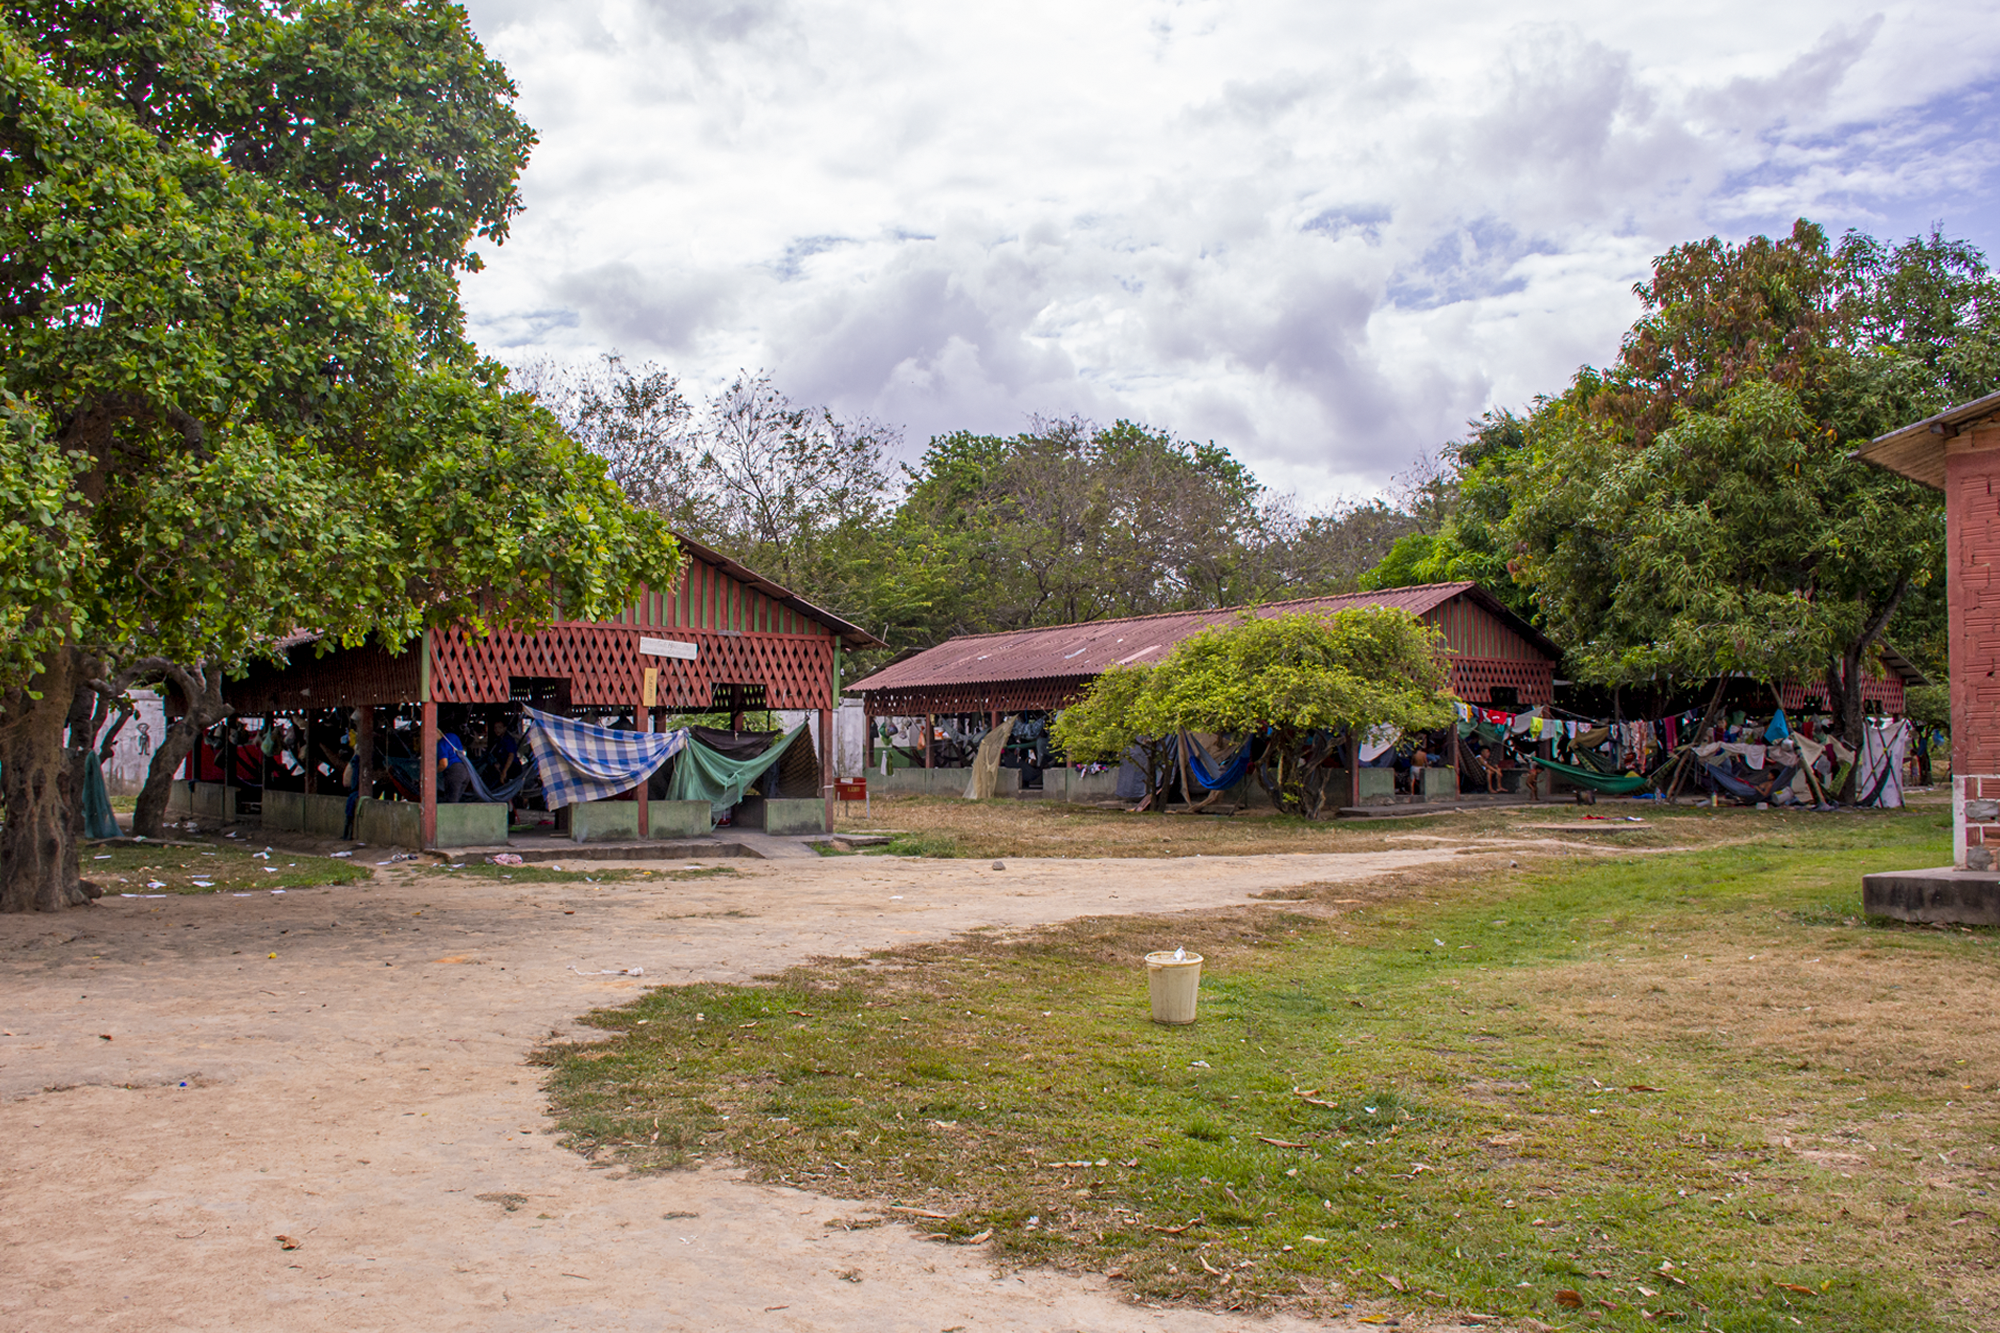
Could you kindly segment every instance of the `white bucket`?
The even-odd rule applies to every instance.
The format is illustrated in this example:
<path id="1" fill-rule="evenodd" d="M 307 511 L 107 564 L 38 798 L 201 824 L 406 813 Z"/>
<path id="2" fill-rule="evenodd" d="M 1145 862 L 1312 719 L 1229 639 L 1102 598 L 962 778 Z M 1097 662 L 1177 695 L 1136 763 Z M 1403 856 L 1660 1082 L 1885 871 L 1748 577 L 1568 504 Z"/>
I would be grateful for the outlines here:
<path id="1" fill-rule="evenodd" d="M 1152 1017 L 1154 1021 L 1165 1024 L 1185 1025 L 1195 1022 L 1202 957 L 1188 952 L 1177 958 L 1172 950 L 1146 954 Z"/>

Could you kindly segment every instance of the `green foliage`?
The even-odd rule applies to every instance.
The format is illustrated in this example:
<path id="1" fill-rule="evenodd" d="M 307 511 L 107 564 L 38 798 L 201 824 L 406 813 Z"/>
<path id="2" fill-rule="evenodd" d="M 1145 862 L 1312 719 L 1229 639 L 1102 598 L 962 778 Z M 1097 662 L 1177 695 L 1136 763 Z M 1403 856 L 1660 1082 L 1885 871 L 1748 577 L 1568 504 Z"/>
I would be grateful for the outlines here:
<path id="1" fill-rule="evenodd" d="M 1942 508 L 1934 493 L 1850 458 L 1869 437 L 2000 382 L 1995 287 L 1975 249 L 1931 235 L 1892 250 L 1857 235 L 1836 246 L 1804 220 L 1786 238 L 1729 246 L 1713 239 L 1672 249 L 1638 291 L 1647 306 L 1610 371 L 1581 370 L 1565 394 L 1539 404 L 1528 425 L 1529 450 L 1502 537 L 1551 634 L 1570 648 L 1569 668 L 1582 678 L 1611 683 L 1661 678 L 1698 679 L 1737 669 L 1769 679 L 1827 679 L 1835 688 L 1837 714 L 1858 718 L 1858 676 L 1900 609 L 1909 606 L 1910 638 L 1921 648 L 1935 639 L 1943 548 Z"/>
<path id="2" fill-rule="evenodd" d="M 1527 422 L 1505 409 L 1483 415 L 1467 438 L 1447 445 L 1408 489 L 1403 501 L 1425 526 L 1400 537 L 1382 560 L 1362 574 L 1358 585 L 1365 590 L 1444 582 L 1476 581 L 1525 619 L 1538 619 L 1528 589 L 1513 580 L 1502 525 L 1511 511 L 1527 460 Z"/>
<path id="3" fill-rule="evenodd" d="M 513 90 L 479 50 L 459 7 L 428 0 L 198 6 L 145 0 L 128 10 L 65 3 L 12 5 L 0 27 L 0 385 L 9 419 L 0 444 L 0 762 L 11 775 L 48 763 L 69 699 L 41 700 L 43 676 L 66 693 L 107 662 L 154 656 L 188 664 L 239 663 L 297 628 L 350 644 L 376 634 L 395 646 L 424 627 L 464 621 L 532 626 L 557 614 L 606 614 L 673 576 L 679 556 L 661 516 L 631 509 L 594 458 L 459 340 L 455 278 L 473 234 L 503 237 L 529 135 L 507 106 Z M 0 848 L 0 906 L 61 906 L 48 839 L 13 838 L 60 799 L 53 784 L 9 784 L 8 838 Z"/>
<path id="4" fill-rule="evenodd" d="M 1949 732 L 1952 726 L 1949 686 L 1941 684 L 1907 687 L 1905 693 L 1905 713 L 1921 731 L 1934 729 Z"/>
<path id="5" fill-rule="evenodd" d="M 1050 740 L 1072 763 L 1117 762 L 1141 738 L 1163 735 L 1149 709 L 1153 668 L 1118 664 L 1104 671 L 1075 703 L 1064 709 L 1051 723 Z"/>
<path id="6" fill-rule="evenodd" d="M 1122 757 L 1133 745 L 1158 748 L 1183 731 L 1246 736 L 1267 732 L 1271 740 L 1259 775 L 1286 812 L 1317 814 L 1326 796 L 1323 761 L 1346 736 L 1380 725 L 1416 730 L 1437 729 L 1453 721 L 1442 635 L 1407 612 L 1391 608 L 1361 608 L 1329 614 L 1247 615 L 1233 624 L 1207 629 L 1183 641 L 1155 668 L 1115 667 L 1098 678 L 1052 725 L 1051 737 L 1074 761 Z M 1159 757 L 1149 751 L 1149 768 L 1161 773 Z"/>
<path id="7" fill-rule="evenodd" d="M 1381 725 L 1411 730 L 1437 729 L 1453 721 L 1442 633 L 1403 610 L 1370 606 L 1323 615 L 1293 614 L 1266 618 L 1247 615 L 1235 624 L 1208 629 L 1182 642 L 1156 670 L 1140 717 L 1169 729 L 1238 734 L 1269 728 L 1281 735 L 1362 730 Z"/>
<path id="8" fill-rule="evenodd" d="M 112 7 L 83 0 L 22 0 L 0 7 L 0 20 L 33 39 L 53 78 L 123 113 L 151 136 L 210 148 L 230 166 L 263 179 L 284 198 L 286 210 L 358 257 L 381 286 L 395 294 L 427 349 L 465 356 L 456 273 L 482 267 L 468 243 L 475 235 L 500 244 L 520 203 L 516 182 L 535 137 L 510 107 L 516 91 L 501 66 L 483 53 L 461 5 L 443 0 L 237 0 L 207 5 L 184 0 L 135 0 Z"/>

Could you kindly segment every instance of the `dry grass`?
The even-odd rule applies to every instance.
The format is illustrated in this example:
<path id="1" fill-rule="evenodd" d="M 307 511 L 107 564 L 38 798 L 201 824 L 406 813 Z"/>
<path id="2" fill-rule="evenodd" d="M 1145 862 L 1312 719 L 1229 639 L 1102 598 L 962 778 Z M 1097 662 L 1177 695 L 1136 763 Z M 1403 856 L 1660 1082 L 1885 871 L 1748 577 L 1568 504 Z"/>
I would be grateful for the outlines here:
<path id="1" fill-rule="evenodd" d="M 1731 809 L 1662 808 L 1651 802 L 1605 802 L 1588 810 L 1562 803 L 1462 810 L 1438 814 L 1374 820 L 1309 820 L 1262 811 L 1231 816 L 1135 813 L 1122 809 L 1026 800 L 966 801 L 950 797 L 876 797 L 872 815 L 850 805 L 837 820 L 840 832 L 891 831 L 897 835 L 889 854 L 984 859 L 998 857 L 1164 857 L 1379 851 L 1426 844 L 1507 845 L 1534 851 L 1562 845 L 1598 851 L 1647 850 L 1769 836 L 1803 821 L 1852 821 L 1876 816 L 1798 814 Z M 1628 818 L 1643 820 L 1643 827 L 1629 827 Z M 1628 831 L 1607 832 L 1613 822 Z"/>
<path id="2" fill-rule="evenodd" d="M 730 1154 L 767 1178 L 903 1208 L 942 1240 L 986 1243 L 1011 1260 L 1103 1270 L 1144 1298 L 1215 1305 L 1467 1309 L 1590 1328 L 1971 1329 L 2000 1325 L 1996 1122 L 2000 1020 L 1985 1003 L 2000 950 L 1995 933 L 1900 929 L 1857 918 L 1859 873 L 1936 862 L 1944 842 L 1936 811 L 1891 817 L 1708 814 L 1664 817 L 1662 832 L 1700 850 L 1473 859 L 1365 884 L 1312 886 L 1260 907 L 1158 918 L 1100 918 L 1009 936 L 993 933 L 791 970 L 764 986 L 661 988 L 631 1007 L 590 1016 L 612 1040 L 551 1049 L 552 1090 L 575 1145 L 646 1167 Z M 1202 1023 L 1180 1030 L 1146 1024 L 1137 955 L 1176 942 L 1206 955 Z M 1488 846 L 1506 841 L 1506 817 L 1480 827 Z"/>

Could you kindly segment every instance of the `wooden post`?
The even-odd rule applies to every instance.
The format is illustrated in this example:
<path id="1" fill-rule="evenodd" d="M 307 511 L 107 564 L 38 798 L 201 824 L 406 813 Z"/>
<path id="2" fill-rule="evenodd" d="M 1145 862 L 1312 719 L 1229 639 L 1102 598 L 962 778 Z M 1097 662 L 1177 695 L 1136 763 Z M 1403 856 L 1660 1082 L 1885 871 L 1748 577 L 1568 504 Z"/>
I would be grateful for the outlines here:
<path id="1" fill-rule="evenodd" d="M 835 761 L 832 737 L 832 723 L 833 711 L 829 708 L 818 709 L 820 751 L 820 770 L 824 801 L 824 830 L 830 834 L 835 828 Z"/>
<path id="2" fill-rule="evenodd" d="M 638 837 L 643 840 L 650 838 L 649 801 L 650 773 L 637 785 L 636 792 Z M 651 733 L 653 724 L 650 708 L 643 707 L 638 710 L 638 730 L 642 733 Z"/>
<path id="3" fill-rule="evenodd" d="M 1349 732 L 1349 776 L 1348 807 L 1357 809 L 1361 804 L 1361 796 L 1359 774 L 1361 763 L 1361 737 L 1359 732 L 1350 727 Z"/>
<path id="4" fill-rule="evenodd" d="M 438 752 L 441 736 L 438 722 L 437 705 L 433 700 L 420 704 L 421 714 L 420 767 L 421 779 L 420 841 L 424 850 L 434 849 L 437 843 L 437 811 L 439 792 Z"/>
<path id="5" fill-rule="evenodd" d="M 926 769 L 934 768 L 934 743 L 933 724 L 935 719 L 934 715 L 927 714 L 924 721 L 923 732 L 924 754 L 924 765 Z"/>
<path id="6" fill-rule="evenodd" d="M 301 756 L 305 764 L 305 772 L 303 776 L 304 792 L 309 796 L 317 793 L 317 754 L 314 748 L 313 712 L 308 709 L 304 715 L 302 752 Z"/>

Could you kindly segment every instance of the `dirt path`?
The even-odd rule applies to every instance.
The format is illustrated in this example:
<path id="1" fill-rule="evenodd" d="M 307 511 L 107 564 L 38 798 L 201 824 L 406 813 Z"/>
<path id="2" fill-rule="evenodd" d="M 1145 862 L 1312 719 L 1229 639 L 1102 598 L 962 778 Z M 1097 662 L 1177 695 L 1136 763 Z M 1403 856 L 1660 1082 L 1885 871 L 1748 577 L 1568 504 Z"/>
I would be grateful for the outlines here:
<path id="1" fill-rule="evenodd" d="M 848 1232 L 825 1224 L 861 1207 L 748 1183 L 722 1168 L 639 1179 L 591 1167 L 555 1143 L 528 1051 L 585 1010 L 663 982 L 746 979 L 814 954 L 850 954 L 986 925 L 1021 926 L 1104 912 L 1198 909 L 1310 882 L 1360 878 L 1453 856 L 1443 848 L 1354 855 L 981 863 L 860 859 L 736 865 L 738 877 L 658 885 L 523 885 L 388 873 L 369 886 L 237 896 L 117 899 L 60 917 L 0 917 L 0 1274 L 0 1325 L 17 1328 L 780 1330 L 1200 1329 L 1327 1327 L 1132 1307 L 1100 1280 L 1039 1272 L 997 1275 L 978 1251 L 924 1242 L 902 1226 Z M 599 973 L 636 966 L 644 979 Z"/>

